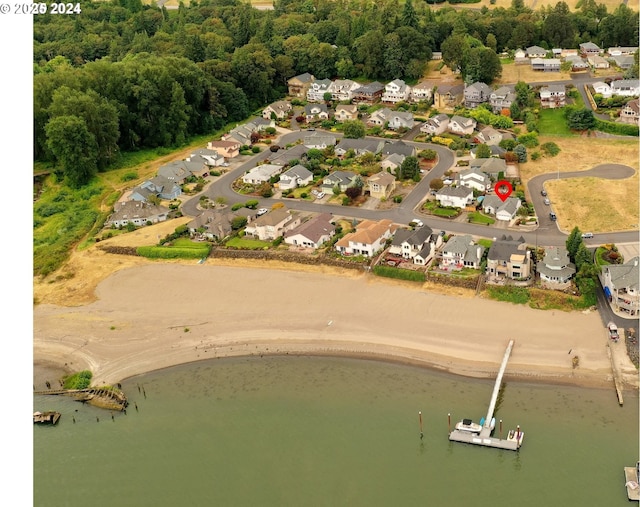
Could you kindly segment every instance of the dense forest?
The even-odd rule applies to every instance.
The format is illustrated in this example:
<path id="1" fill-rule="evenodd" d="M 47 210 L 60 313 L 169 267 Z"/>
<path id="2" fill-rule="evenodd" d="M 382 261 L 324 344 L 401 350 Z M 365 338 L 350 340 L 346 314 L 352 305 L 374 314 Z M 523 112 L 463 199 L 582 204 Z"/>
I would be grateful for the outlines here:
<path id="1" fill-rule="evenodd" d="M 178 146 L 194 135 L 210 132 L 246 118 L 253 111 L 285 95 L 287 79 L 306 71 L 319 78 L 344 78 L 388 81 L 399 77 L 413 83 L 422 76 L 433 51 L 442 51 L 444 63 L 460 71 L 466 81 L 482 80 L 489 82 L 500 73 L 500 53 L 530 46 L 576 48 L 581 42 L 594 41 L 602 47 L 638 45 L 638 14 L 622 4 L 612 12 L 594 0 L 583 0 L 575 13 L 564 2 L 534 11 L 525 7 L 522 0 L 513 0 L 510 8 L 459 10 L 449 7 L 432 9 L 427 2 L 387 0 L 276 0 L 273 10 L 258 10 L 236 0 L 193 0 L 190 6 L 172 10 L 144 5 L 138 0 L 114 0 L 110 2 L 82 2 L 82 15 L 70 16 L 40 15 L 33 18 L 35 160 L 54 162 L 71 186 L 80 187 L 117 160 L 119 152 L 162 146 Z"/>

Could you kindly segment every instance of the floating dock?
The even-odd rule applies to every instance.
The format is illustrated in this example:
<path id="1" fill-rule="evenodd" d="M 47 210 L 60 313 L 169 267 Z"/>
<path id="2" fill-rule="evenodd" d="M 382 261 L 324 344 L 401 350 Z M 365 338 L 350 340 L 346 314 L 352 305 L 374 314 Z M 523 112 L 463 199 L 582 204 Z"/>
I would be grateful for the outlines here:
<path id="1" fill-rule="evenodd" d="M 61 416 L 62 415 L 58 412 L 53 411 L 43 412 L 36 411 L 33 415 L 33 422 L 39 424 L 49 424 L 56 425 Z"/>
<path id="2" fill-rule="evenodd" d="M 515 340 L 510 340 L 504 355 L 502 362 L 494 387 L 486 417 L 483 422 L 480 431 L 471 431 L 457 428 L 450 432 L 448 440 L 510 450 L 518 450 L 522 444 L 524 434 L 518 426 L 516 430 L 510 430 L 507 435 L 507 439 L 493 437 L 491 434 L 494 430 L 494 426 L 495 420 L 493 415 L 503 376 Z M 500 421 L 500 434 L 502 431 L 502 421 Z"/>
<path id="3" fill-rule="evenodd" d="M 640 488 L 639 484 L 640 480 L 640 462 L 634 467 L 624 467 L 625 481 L 625 486 L 627 491 L 628 499 L 631 501 L 640 501 Z"/>

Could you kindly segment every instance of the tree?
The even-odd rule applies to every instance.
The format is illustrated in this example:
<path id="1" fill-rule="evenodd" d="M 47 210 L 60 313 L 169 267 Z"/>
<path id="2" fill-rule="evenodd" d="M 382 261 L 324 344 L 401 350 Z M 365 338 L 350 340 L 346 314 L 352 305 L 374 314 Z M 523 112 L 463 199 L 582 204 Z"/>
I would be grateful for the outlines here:
<path id="1" fill-rule="evenodd" d="M 241 216 L 237 216 L 232 219 L 231 224 L 232 230 L 238 230 L 247 225 L 247 217 Z"/>
<path id="2" fill-rule="evenodd" d="M 356 185 L 353 185 L 346 188 L 345 193 L 348 198 L 352 200 L 360 196 L 362 191 L 362 188 Z"/>
<path id="3" fill-rule="evenodd" d="M 419 156 L 424 159 L 428 161 L 432 161 L 436 159 L 437 157 L 437 152 L 434 150 L 430 149 L 426 149 L 419 152 Z"/>
<path id="4" fill-rule="evenodd" d="M 65 179 L 71 187 L 78 188 L 86 184 L 97 172 L 97 161 L 98 147 L 94 135 L 90 133 L 84 120 L 76 116 L 66 115 L 52 118 L 45 127 L 48 147 L 54 155 L 57 162 L 62 168 Z"/>
<path id="5" fill-rule="evenodd" d="M 464 62 L 461 70 L 464 80 L 471 83 L 478 82 L 489 84 L 501 75 L 502 71 L 502 66 L 498 55 L 491 49 L 483 47 L 475 47 L 469 49 L 464 55 Z"/>
<path id="6" fill-rule="evenodd" d="M 587 264 L 592 262 L 592 255 L 583 242 L 580 242 L 578 249 L 575 255 L 575 261 L 576 268 L 579 272 L 583 265 Z"/>
<path id="7" fill-rule="evenodd" d="M 527 149 L 523 144 L 519 144 L 514 147 L 513 152 L 513 153 L 517 155 L 518 159 L 518 162 L 523 163 L 527 161 Z"/>
<path id="8" fill-rule="evenodd" d="M 444 185 L 443 181 L 439 178 L 435 178 L 431 180 L 429 185 L 431 189 L 436 190 L 436 191 L 441 189 L 445 186 Z"/>
<path id="9" fill-rule="evenodd" d="M 403 26 L 411 27 L 415 29 L 419 29 L 419 21 L 411 0 L 406 0 L 404 6 L 401 19 Z"/>
<path id="10" fill-rule="evenodd" d="M 576 225 L 572 230 L 568 237 L 566 241 L 566 247 L 569 254 L 570 259 L 575 262 L 575 257 L 580 245 L 583 244 L 582 234 L 579 228 Z"/>
<path id="11" fill-rule="evenodd" d="M 475 158 L 490 158 L 491 156 L 491 148 L 486 144 L 480 144 L 477 146 Z"/>
<path id="12" fill-rule="evenodd" d="M 400 167 L 399 179 L 414 179 L 419 173 L 419 162 L 416 156 L 407 156 L 403 161 Z"/>
<path id="13" fill-rule="evenodd" d="M 592 129 L 595 125 L 595 118 L 592 110 L 585 108 L 580 108 L 567 111 L 567 122 L 570 129 L 582 131 Z"/>
<path id="14" fill-rule="evenodd" d="M 344 137 L 347 138 L 357 139 L 358 138 L 364 138 L 366 130 L 363 122 L 359 120 L 346 120 L 343 124 L 343 129 Z"/>

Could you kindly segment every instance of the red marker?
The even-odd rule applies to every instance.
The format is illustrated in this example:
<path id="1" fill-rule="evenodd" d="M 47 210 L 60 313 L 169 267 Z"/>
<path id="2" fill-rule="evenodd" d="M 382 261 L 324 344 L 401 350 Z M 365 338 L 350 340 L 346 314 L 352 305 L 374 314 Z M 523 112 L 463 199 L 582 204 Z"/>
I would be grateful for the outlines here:
<path id="1" fill-rule="evenodd" d="M 494 187 L 496 195 L 504 202 L 511 194 L 513 190 L 511 183 L 505 180 L 501 180 L 496 182 Z"/>

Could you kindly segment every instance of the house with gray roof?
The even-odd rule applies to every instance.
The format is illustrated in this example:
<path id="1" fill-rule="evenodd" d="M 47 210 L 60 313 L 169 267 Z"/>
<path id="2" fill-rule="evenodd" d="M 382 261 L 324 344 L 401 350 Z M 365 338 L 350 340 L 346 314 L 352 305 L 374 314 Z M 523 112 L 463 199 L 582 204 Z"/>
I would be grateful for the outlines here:
<path id="1" fill-rule="evenodd" d="M 290 102 L 286 101 L 278 101 L 269 105 L 263 110 L 262 117 L 266 119 L 271 119 L 273 114 L 276 119 L 284 119 L 288 117 L 290 111 L 292 111 L 292 106 Z"/>
<path id="2" fill-rule="evenodd" d="M 396 153 L 401 154 L 405 156 L 416 156 L 416 149 L 414 145 L 407 144 L 403 141 L 395 141 L 393 142 L 385 142 L 381 149 L 381 153 L 385 156 Z"/>
<path id="3" fill-rule="evenodd" d="M 390 109 L 385 107 L 378 109 L 372 113 L 369 117 L 367 121 L 367 125 L 372 126 L 384 126 L 388 119 L 388 117 L 394 112 Z"/>
<path id="4" fill-rule="evenodd" d="M 334 146 L 337 142 L 337 137 L 334 135 L 320 131 L 316 131 L 309 135 L 306 135 L 303 139 L 303 145 L 307 148 L 312 149 L 324 149 L 330 146 Z"/>
<path id="5" fill-rule="evenodd" d="M 275 176 L 281 173 L 284 166 L 272 164 L 261 164 L 251 169 L 242 176 L 242 181 L 247 184 L 258 185 L 267 182 Z"/>
<path id="6" fill-rule="evenodd" d="M 384 92 L 381 98 L 382 102 L 387 103 L 395 104 L 399 102 L 406 101 L 408 100 L 411 92 L 411 87 L 406 84 L 402 79 L 396 79 L 386 84 Z"/>
<path id="7" fill-rule="evenodd" d="M 115 203 L 113 212 L 106 222 L 109 225 L 116 228 L 123 227 L 131 223 L 138 227 L 165 221 L 169 213 L 169 209 L 162 206 L 134 200 Z"/>
<path id="8" fill-rule="evenodd" d="M 322 103 L 317 104 L 308 104 L 304 107 L 305 119 L 307 123 L 323 120 L 327 120 L 329 117 L 329 112 L 326 104 Z"/>
<path id="9" fill-rule="evenodd" d="M 321 79 L 313 82 L 308 89 L 306 96 L 307 101 L 312 102 L 324 102 L 324 93 L 330 93 L 329 88 L 331 84 L 331 80 L 327 79 Z"/>
<path id="10" fill-rule="evenodd" d="M 477 142 L 484 144 L 491 145 L 498 145 L 502 140 L 502 133 L 490 126 L 486 126 L 478 131 L 475 138 Z"/>
<path id="11" fill-rule="evenodd" d="M 570 262 L 569 255 L 567 249 L 562 246 L 554 246 L 552 247 L 546 247 L 544 256 L 542 260 L 538 262 L 536 268 L 541 280 L 547 287 L 554 288 L 564 288 L 567 283 L 572 279 L 576 272 L 576 268 L 574 264 Z"/>
<path id="12" fill-rule="evenodd" d="M 464 84 L 460 83 L 441 83 L 436 88 L 433 96 L 434 98 L 434 108 L 439 110 L 444 109 L 452 109 L 461 104 L 464 98 Z"/>
<path id="13" fill-rule="evenodd" d="M 488 277 L 488 281 L 493 281 L 506 278 L 513 279 L 529 279 L 531 275 L 531 255 L 526 246 L 525 240 L 521 237 L 514 240 L 512 236 L 503 235 L 500 239 L 494 241 L 491 246 L 488 253 L 486 273 Z"/>
<path id="14" fill-rule="evenodd" d="M 552 71 L 555 72 L 559 72 L 561 67 L 561 60 L 557 58 L 531 58 L 531 69 L 535 71 L 539 71 L 548 72 Z"/>
<path id="15" fill-rule="evenodd" d="M 542 108 L 550 108 L 565 107 L 566 89 L 565 85 L 559 84 L 551 84 L 547 86 L 543 86 L 540 90 L 540 99 Z"/>
<path id="16" fill-rule="evenodd" d="M 601 53 L 602 49 L 594 43 L 589 41 L 590 42 L 580 43 L 579 46 L 580 52 L 585 56 L 596 54 L 596 55 Z"/>
<path id="17" fill-rule="evenodd" d="M 411 95 L 410 97 L 413 102 L 428 101 L 432 100 L 434 89 L 437 85 L 437 82 L 425 80 L 415 85 L 411 90 Z"/>
<path id="18" fill-rule="evenodd" d="M 622 107 L 620 111 L 620 115 L 617 121 L 624 123 L 628 123 L 636 125 L 640 125 L 640 107 L 638 99 L 633 99 L 628 102 Z"/>
<path id="19" fill-rule="evenodd" d="M 429 134 L 434 135 L 438 135 L 444 133 L 447 129 L 449 121 L 449 116 L 443 113 L 440 113 L 430 118 L 421 126 L 420 131 Z"/>
<path id="20" fill-rule="evenodd" d="M 365 190 L 369 192 L 371 197 L 379 199 L 385 199 L 389 197 L 395 188 L 396 181 L 394 176 L 387 172 L 381 171 L 370 176 L 366 179 Z"/>
<path id="21" fill-rule="evenodd" d="M 320 247 L 325 243 L 329 242 L 334 235 L 336 227 L 332 221 L 334 220 L 332 215 L 328 213 L 323 213 L 313 217 L 294 228 L 285 232 L 284 237 L 284 242 L 290 245 L 316 249 Z"/>
<path id="22" fill-rule="evenodd" d="M 571 70 L 575 72 L 578 71 L 582 71 L 586 70 L 590 68 L 590 66 L 587 60 L 581 56 L 577 55 L 572 55 L 564 57 L 566 62 L 570 62 L 572 67 Z"/>
<path id="23" fill-rule="evenodd" d="M 315 80 L 315 78 L 312 74 L 305 72 L 305 73 L 295 76 L 289 79 L 287 83 L 288 87 L 288 92 L 289 96 L 303 98 L 306 96 L 308 90 L 311 85 Z"/>
<path id="24" fill-rule="evenodd" d="M 324 177 L 321 188 L 326 193 L 332 193 L 334 188 L 336 186 L 343 192 L 355 183 L 355 179 L 359 176 L 355 172 L 349 171 L 335 171 Z"/>
<path id="25" fill-rule="evenodd" d="M 192 174 L 185 163 L 185 161 L 174 161 L 160 167 L 158 170 L 157 175 L 179 185 L 185 182 Z"/>
<path id="26" fill-rule="evenodd" d="M 543 48 L 539 46 L 533 45 L 535 46 L 528 47 L 526 50 L 526 56 L 531 59 L 532 58 L 544 58 L 547 56 L 548 50 Z"/>
<path id="27" fill-rule="evenodd" d="M 489 102 L 492 108 L 492 112 L 495 114 L 500 114 L 504 110 L 510 110 L 511 105 L 515 102 L 516 96 L 514 87 L 510 85 L 504 85 L 492 91 L 489 98 Z"/>
<path id="28" fill-rule="evenodd" d="M 485 102 L 489 102 L 492 90 L 488 85 L 482 82 L 476 82 L 469 85 L 464 88 L 464 103 L 466 108 L 472 109 Z"/>
<path id="29" fill-rule="evenodd" d="M 475 167 L 473 168 L 469 168 L 459 172 L 458 177 L 459 185 L 469 188 L 477 190 L 481 192 L 486 192 L 491 186 L 491 179 L 479 168 Z"/>
<path id="30" fill-rule="evenodd" d="M 133 189 L 129 197 L 130 200 L 141 202 L 146 202 L 149 196 L 159 197 L 160 199 L 171 200 L 177 198 L 182 192 L 181 187 L 176 183 L 167 179 L 166 177 L 158 176 L 144 182 Z"/>
<path id="31" fill-rule="evenodd" d="M 353 91 L 352 102 L 357 104 L 361 103 L 372 104 L 380 100 L 383 94 L 385 87 L 380 83 L 376 81 L 363 85 Z"/>
<path id="32" fill-rule="evenodd" d="M 190 161 L 196 161 L 200 162 L 200 158 L 208 167 L 214 167 L 221 166 L 225 162 L 225 158 L 218 151 L 211 149 L 198 149 L 193 152 L 190 157 L 185 160 Z"/>
<path id="33" fill-rule="evenodd" d="M 619 265 L 612 264 L 603 266 L 600 278 L 605 295 L 614 309 L 635 317 L 639 315 L 640 309 L 640 269 L 639 264 L 640 258 L 637 256 L 623 264 Z"/>
<path id="34" fill-rule="evenodd" d="M 381 167 L 385 170 L 390 170 L 392 174 L 397 174 L 397 168 L 400 167 L 406 156 L 399 153 L 394 153 L 385 157 L 380 163 Z"/>
<path id="35" fill-rule="evenodd" d="M 303 166 L 299 164 L 297 164 L 280 175 L 279 186 L 280 190 L 287 190 L 308 185 L 313 181 L 313 173 Z"/>
<path id="36" fill-rule="evenodd" d="M 611 82 L 611 87 L 613 95 L 628 96 L 636 96 L 640 95 L 640 80 L 636 79 L 624 79 L 620 80 L 616 80 Z"/>
<path id="37" fill-rule="evenodd" d="M 504 159 L 495 158 L 491 157 L 492 158 L 474 158 L 469 161 L 469 168 L 471 169 L 478 168 L 492 178 L 497 179 L 501 172 L 506 174 L 507 170 L 507 166 Z"/>
<path id="38" fill-rule="evenodd" d="M 358 114 L 357 105 L 353 104 L 342 104 L 336 106 L 334 118 L 338 121 L 343 122 L 347 120 L 358 120 Z"/>
<path id="39" fill-rule="evenodd" d="M 461 186 L 459 187 L 449 187 L 445 186 L 436 193 L 436 199 L 442 207 L 447 207 L 464 208 L 473 203 L 473 189 Z"/>
<path id="40" fill-rule="evenodd" d="M 410 112 L 393 111 L 388 117 L 388 128 L 392 130 L 405 129 L 411 129 L 414 125 L 414 118 L 412 113 Z"/>
<path id="41" fill-rule="evenodd" d="M 353 80 L 347 79 L 342 80 L 338 79 L 333 81 L 328 90 L 332 93 L 332 100 L 343 101 L 350 101 L 354 96 L 354 91 L 361 87 L 361 85 Z"/>
<path id="42" fill-rule="evenodd" d="M 463 117 L 458 115 L 451 116 L 448 126 L 448 131 L 459 135 L 471 135 L 476 127 L 477 123 L 476 119 Z"/>
<path id="43" fill-rule="evenodd" d="M 424 224 L 422 227 L 418 227 L 414 230 L 410 231 L 400 243 L 401 254 L 403 258 L 414 260 L 419 255 L 417 264 L 424 265 L 426 260 L 432 260 L 436 250 L 442 244 L 442 237 L 438 234 L 433 234 L 433 230 Z M 426 246 L 427 250 L 423 251 Z"/>
<path id="44" fill-rule="evenodd" d="M 501 198 L 494 194 L 485 196 L 482 202 L 482 208 L 485 213 L 495 215 L 497 220 L 506 221 L 512 221 L 516 216 L 517 211 L 521 205 L 520 199 L 513 197 L 509 197 L 503 202 Z"/>
<path id="45" fill-rule="evenodd" d="M 290 162 L 296 160 L 303 160 L 309 148 L 303 144 L 299 144 L 289 149 L 283 150 L 270 154 L 267 160 L 271 164 L 282 166 L 289 165 Z"/>
<path id="46" fill-rule="evenodd" d="M 484 247 L 475 243 L 470 235 L 455 235 L 450 237 L 446 244 L 442 247 L 441 255 L 440 268 L 449 271 L 460 270 L 464 268 L 479 269 L 484 251 Z"/>
<path id="47" fill-rule="evenodd" d="M 634 56 L 626 55 L 619 55 L 615 56 L 611 56 L 610 59 L 615 65 L 621 69 L 625 70 L 631 68 L 634 63 Z"/>
<path id="48" fill-rule="evenodd" d="M 384 146 L 384 141 L 377 139 L 354 139 L 342 138 L 336 146 L 334 150 L 335 156 L 344 157 L 348 151 L 353 150 L 356 156 L 368 153 L 379 154 Z"/>
<path id="49" fill-rule="evenodd" d="M 225 210 L 206 210 L 189 222 L 187 224 L 191 237 L 218 241 L 224 239 L 232 233 L 232 220 L 239 215 Z"/>

